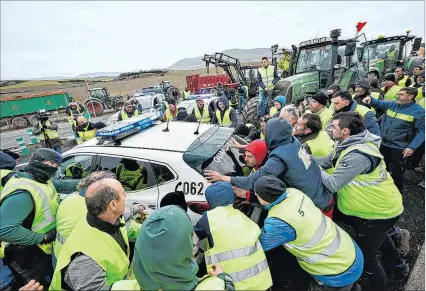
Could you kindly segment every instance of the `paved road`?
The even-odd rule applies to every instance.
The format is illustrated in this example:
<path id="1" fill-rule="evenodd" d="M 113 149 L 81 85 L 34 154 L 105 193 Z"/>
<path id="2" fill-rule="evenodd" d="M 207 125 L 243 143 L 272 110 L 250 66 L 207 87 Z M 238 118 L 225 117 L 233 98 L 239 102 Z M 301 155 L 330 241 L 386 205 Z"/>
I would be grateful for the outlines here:
<path id="1" fill-rule="evenodd" d="M 16 137 L 23 136 L 27 144 L 31 143 L 30 138 L 25 128 L 20 130 L 6 131 L 1 133 L 0 138 L 0 147 L 1 149 L 13 147 L 17 147 Z M 67 121 L 62 123 L 58 123 L 58 132 L 60 137 L 63 138 L 69 137 L 73 138 L 73 133 L 71 127 Z M 104 116 L 91 118 L 91 121 L 94 122 L 102 121 L 102 122 L 106 123 L 111 114 L 105 114 Z"/>

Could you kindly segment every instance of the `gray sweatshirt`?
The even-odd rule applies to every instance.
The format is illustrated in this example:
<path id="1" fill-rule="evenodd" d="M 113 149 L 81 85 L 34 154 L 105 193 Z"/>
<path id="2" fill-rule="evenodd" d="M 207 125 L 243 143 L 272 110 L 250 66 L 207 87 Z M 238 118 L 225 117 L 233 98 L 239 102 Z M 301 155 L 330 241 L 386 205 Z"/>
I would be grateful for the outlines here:
<path id="1" fill-rule="evenodd" d="M 106 285 L 106 274 L 104 270 L 93 260 L 89 257 L 85 255 L 79 255 L 71 261 L 64 275 L 64 280 L 67 285 L 74 290 L 109 290 L 111 287 Z M 126 206 L 123 216 L 126 222 L 139 212 L 139 208 L 136 204 L 130 207 Z"/>
<path id="2" fill-rule="evenodd" d="M 343 159 L 340 160 L 339 164 L 335 165 L 335 170 L 331 176 L 323 170 L 321 171 L 321 178 L 323 183 L 331 192 L 335 193 L 349 183 L 358 175 L 372 172 L 380 163 L 380 159 L 376 157 L 368 156 L 366 154 L 355 151 L 352 151 L 346 155 Z M 356 135 L 351 136 L 341 143 L 336 143 L 335 147 L 337 147 L 337 157 L 339 156 L 341 151 L 351 146 L 358 144 L 372 143 L 380 147 L 381 138 L 372 134 L 367 130 L 364 131 Z M 328 169 L 333 167 L 334 150 L 325 157 L 319 157 L 311 156 L 322 169 Z"/>

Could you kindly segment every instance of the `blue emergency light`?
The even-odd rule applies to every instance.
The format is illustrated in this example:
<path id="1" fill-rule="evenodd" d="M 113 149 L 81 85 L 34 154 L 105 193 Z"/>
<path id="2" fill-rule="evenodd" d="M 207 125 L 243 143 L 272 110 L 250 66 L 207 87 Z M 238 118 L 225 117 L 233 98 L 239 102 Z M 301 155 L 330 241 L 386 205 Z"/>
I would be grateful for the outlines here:
<path id="1" fill-rule="evenodd" d="M 112 141 L 118 140 L 137 132 L 141 131 L 152 126 L 154 122 L 160 119 L 163 115 L 161 111 L 158 111 L 153 113 L 146 113 L 141 116 L 132 118 L 118 122 L 97 131 L 95 136 L 99 138 L 97 139 Z"/>

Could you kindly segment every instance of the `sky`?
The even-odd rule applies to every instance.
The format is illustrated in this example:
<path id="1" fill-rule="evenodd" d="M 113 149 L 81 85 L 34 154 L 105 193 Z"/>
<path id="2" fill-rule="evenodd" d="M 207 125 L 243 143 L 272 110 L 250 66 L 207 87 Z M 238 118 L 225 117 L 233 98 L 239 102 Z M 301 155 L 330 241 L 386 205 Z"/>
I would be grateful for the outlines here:
<path id="1" fill-rule="evenodd" d="M 405 34 L 406 29 L 411 29 L 411 34 L 424 37 L 424 1 L 328 1 L 268 2 L 245 1 L 199 2 L 161 1 L 153 2 L 143 1 L 117 2 L 109 1 L 101 2 L 75 1 L 71 2 L 1 1 L 1 79 L 23 79 L 59 76 L 70 77 L 93 72 L 124 72 L 156 68 L 166 68 L 181 59 L 234 48 L 244 49 L 255 48 L 266 48 L 278 43 L 281 47 L 287 47 L 318 36 L 329 36 L 330 30 L 341 28 L 343 36 L 354 37 L 356 22 L 365 20 L 367 24 L 363 30 L 369 39 L 382 34 L 386 36 Z"/>

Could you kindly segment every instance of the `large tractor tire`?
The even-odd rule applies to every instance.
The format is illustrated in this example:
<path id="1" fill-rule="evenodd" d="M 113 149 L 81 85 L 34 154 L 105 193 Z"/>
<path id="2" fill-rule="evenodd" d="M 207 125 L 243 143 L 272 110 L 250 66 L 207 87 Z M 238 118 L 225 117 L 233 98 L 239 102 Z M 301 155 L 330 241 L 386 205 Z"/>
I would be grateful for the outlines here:
<path id="1" fill-rule="evenodd" d="M 23 117 L 16 117 L 12 119 L 11 124 L 12 129 L 20 129 L 25 128 L 29 125 L 28 124 L 27 120 Z"/>
<path id="2" fill-rule="evenodd" d="M 87 108 L 90 113 L 90 115 L 95 117 L 104 115 L 103 114 L 104 108 L 101 102 L 97 100 L 92 99 L 85 102 L 85 104 Z"/>
<path id="3" fill-rule="evenodd" d="M 243 123 L 246 124 L 248 123 L 258 126 L 259 122 L 256 118 L 257 114 L 257 106 L 259 98 L 257 97 L 253 97 L 255 98 L 250 99 L 245 105 L 242 111 L 242 115 Z"/>

